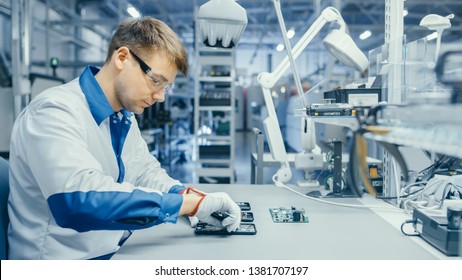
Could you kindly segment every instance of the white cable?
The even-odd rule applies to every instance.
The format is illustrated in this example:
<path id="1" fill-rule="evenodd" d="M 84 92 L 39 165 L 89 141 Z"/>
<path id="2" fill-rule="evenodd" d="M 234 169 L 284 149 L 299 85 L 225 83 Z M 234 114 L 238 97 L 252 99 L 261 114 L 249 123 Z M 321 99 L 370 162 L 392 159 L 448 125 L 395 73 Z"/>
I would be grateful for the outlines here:
<path id="1" fill-rule="evenodd" d="M 423 189 L 418 192 L 418 193 L 411 195 L 408 197 L 402 200 L 406 201 L 404 202 L 410 201 L 416 198 L 417 198 L 423 194 L 427 190 L 437 184 L 439 184 L 442 182 L 439 180 L 435 180 L 433 181 L 429 180 Z"/>
<path id="2" fill-rule="evenodd" d="M 403 188 L 400 193 L 400 196 L 402 196 L 406 195 L 407 188 L 408 190 L 410 187 L 423 184 L 427 184 L 429 182 L 427 181 L 421 181 L 419 182 L 415 182 L 408 185 Z M 424 188 L 423 186 L 422 188 L 419 192 L 423 190 Z"/>
<path id="3" fill-rule="evenodd" d="M 395 191 L 397 199 L 397 202 L 398 208 L 401 202 L 400 196 L 398 195 L 400 192 L 400 181 L 401 181 L 399 177 L 398 176 L 398 171 L 396 162 L 393 158 L 391 162 L 395 179 Z"/>
<path id="4" fill-rule="evenodd" d="M 403 208 L 408 214 L 412 210 L 416 208 L 423 209 L 441 209 L 444 202 L 444 199 L 441 200 L 440 203 L 434 205 L 428 206 L 430 201 L 429 200 L 430 198 L 425 199 L 424 195 L 427 190 L 431 188 L 436 186 L 435 190 L 429 195 L 434 194 L 442 185 L 447 180 L 437 179 L 433 179 L 426 182 L 418 182 L 421 183 L 427 183 L 424 188 L 418 191 L 418 193 L 411 195 L 405 199 L 403 199 L 404 203 L 403 204 Z M 452 183 L 446 183 L 443 192 L 443 197 L 445 197 L 446 191 L 448 185 L 452 185 Z M 404 187 L 407 188 L 414 184 Z M 419 198 L 421 200 L 413 200 Z"/>
<path id="5" fill-rule="evenodd" d="M 402 210 L 398 208 L 391 208 L 379 206 L 371 205 L 362 205 L 348 204 L 332 202 L 327 200 L 317 198 L 303 194 L 299 192 L 276 180 L 275 174 L 272 178 L 276 186 L 284 188 L 301 196 L 315 201 L 327 204 L 338 206 L 355 208 L 366 209 L 375 209 L 390 210 L 402 212 Z"/>
<path id="6" fill-rule="evenodd" d="M 444 187 L 441 199 L 439 204 L 438 209 L 442 209 L 444 204 L 444 202 L 450 190 L 451 189 L 447 187 L 449 186 L 453 186 L 456 187 L 450 182 L 448 182 Z"/>

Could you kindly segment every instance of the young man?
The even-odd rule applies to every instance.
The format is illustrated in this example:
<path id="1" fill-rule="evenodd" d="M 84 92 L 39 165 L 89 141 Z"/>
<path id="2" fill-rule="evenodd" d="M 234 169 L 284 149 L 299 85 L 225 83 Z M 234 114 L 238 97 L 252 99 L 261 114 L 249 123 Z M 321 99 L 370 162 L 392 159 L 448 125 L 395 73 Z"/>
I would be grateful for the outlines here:
<path id="1" fill-rule="evenodd" d="M 175 33 L 161 21 L 147 17 L 121 23 L 110 42 L 105 65 L 100 69 L 89 65 L 78 78 L 64 85 L 48 89 L 40 94 L 25 108 L 16 121 L 12 135 L 10 154 L 10 189 L 9 206 L 10 225 L 8 234 L 9 242 L 9 257 L 13 259 L 108 259 L 117 251 L 133 230 L 146 228 L 166 222 L 175 223 L 180 215 L 194 216 L 206 222 L 227 227 L 228 231 L 236 230 L 240 222 L 240 208 L 224 193 L 211 193 L 206 195 L 193 189 L 186 189 L 180 182 L 169 177 L 155 158 L 151 156 L 142 138 L 133 113 L 142 113 L 145 108 L 164 100 L 166 92 L 171 89 L 177 72 L 187 73 L 187 58 L 184 48 Z M 210 216 L 214 211 L 226 211 L 231 215 L 221 222 Z"/>

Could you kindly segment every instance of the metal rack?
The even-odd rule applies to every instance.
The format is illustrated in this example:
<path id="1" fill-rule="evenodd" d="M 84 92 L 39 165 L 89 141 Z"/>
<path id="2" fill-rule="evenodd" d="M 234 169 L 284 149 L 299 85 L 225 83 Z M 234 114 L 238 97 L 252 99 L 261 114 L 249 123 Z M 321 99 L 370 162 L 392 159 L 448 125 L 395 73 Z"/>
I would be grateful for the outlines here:
<path id="1" fill-rule="evenodd" d="M 235 53 L 234 49 L 230 50 L 214 49 L 196 46 L 196 64 L 194 84 L 194 90 L 195 94 L 194 103 L 195 159 L 196 180 L 200 183 L 233 183 L 235 179 L 234 170 L 234 156 L 235 145 L 233 140 L 235 132 Z"/>

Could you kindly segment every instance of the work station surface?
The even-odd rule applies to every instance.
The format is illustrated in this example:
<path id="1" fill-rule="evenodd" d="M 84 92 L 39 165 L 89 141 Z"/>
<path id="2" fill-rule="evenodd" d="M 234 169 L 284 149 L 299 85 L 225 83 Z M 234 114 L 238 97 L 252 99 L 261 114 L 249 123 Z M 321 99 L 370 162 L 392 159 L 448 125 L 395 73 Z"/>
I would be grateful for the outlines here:
<path id="1" fill-rule="evenodd" d="M 332 198 L 328 201 L 343 203 L 383 206 L 385 209 L 363 209 L 335 206 L 311 200 L 298 195 L 284 188 L 279 188 L 273 185 L 213 185 L 199 184 L 192 186 L 205 192 L 227 192 L 236 202 L 249 202 L 257 230 L 257 235 L 236 235 L 222 236 L 196 235 L 187 218 L 182 216 L 176 224 L 164 224 L 147 229 L 135 231 L 112 259 L 152 259 L 172 260 L 176 259 L 189 260 L 213 259 L 218 260 L 250 260 L 254 259 L 265 260 L 356 260 L 360 259 L 375 260 L 389 260 L 456 259 L 461 258 L 448 258 L 419 237 L 405 236 L 399 229 L 402 222 L 411 217 L 390 204 L 365 195 L 362 199 L 352 198 Z M 274 223 L 268 208 L 289 207 L 304 208 L 310 223 Z"/>

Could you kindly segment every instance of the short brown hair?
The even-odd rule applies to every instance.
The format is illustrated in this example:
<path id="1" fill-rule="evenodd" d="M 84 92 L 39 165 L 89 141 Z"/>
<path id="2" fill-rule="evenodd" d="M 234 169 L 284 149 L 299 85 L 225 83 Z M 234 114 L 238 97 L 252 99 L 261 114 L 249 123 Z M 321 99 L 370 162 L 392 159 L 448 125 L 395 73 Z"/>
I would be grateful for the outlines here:
<path id="1" fill-rule="evenodd" d="M 186 76 L 188 71 L 188 67 L 187 56 L 183 45 L 174 31 L 163 22 L 157 19 L 150 17 L 143 17 L 141 18 L 128 20 L 120 24 L 113 36 L 109 45 L 106 63 L 110 60 L 114 51 L 119 47 L 126 46 L 141 57 L 148 57 L 150 52 L 157 51 L 165 53 L 171 62 L 175 64 L 178 70 Z"/>

